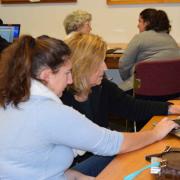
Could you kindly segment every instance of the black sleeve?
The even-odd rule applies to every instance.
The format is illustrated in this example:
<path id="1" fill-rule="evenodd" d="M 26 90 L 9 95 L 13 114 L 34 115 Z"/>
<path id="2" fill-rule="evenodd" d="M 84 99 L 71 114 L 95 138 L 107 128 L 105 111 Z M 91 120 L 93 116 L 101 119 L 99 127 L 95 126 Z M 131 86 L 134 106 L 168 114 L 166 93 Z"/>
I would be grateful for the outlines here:
<path id="1" fill-rule="evenodd" d="M 116 85 L 116 84 L 106 80 L 104 83 L 105 83 L 106 91 L 108 91 L 109 105 L 109 106 L 111 113 L 118 115 L 131 121 L 145 121 L 149 120 L 152 116 L 157 115 L 167 115 L 169 103 L 167 102 L 152 101 L 144 100 L 139 100 L 127 94 Z"/>

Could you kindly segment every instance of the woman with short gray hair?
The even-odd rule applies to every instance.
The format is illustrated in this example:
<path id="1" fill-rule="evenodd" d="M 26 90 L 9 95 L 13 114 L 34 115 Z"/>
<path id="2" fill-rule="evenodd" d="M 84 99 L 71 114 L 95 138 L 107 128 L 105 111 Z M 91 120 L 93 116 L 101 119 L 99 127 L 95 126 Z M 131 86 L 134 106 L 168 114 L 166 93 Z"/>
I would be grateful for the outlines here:
<path id="1" fill-rule="evenodd" d="M 89 13 L 85 11 L 81 10 L 77 10 L 75 11 L 74 11 L 66 16 L 63 23 L 66 33 L 66 34 L 70 34 L 72 32 L 76 31 L 84 33 L 88 33 L 92 30 L 91 25 L 90 23 L 92 19 L 92 15 Z"/>

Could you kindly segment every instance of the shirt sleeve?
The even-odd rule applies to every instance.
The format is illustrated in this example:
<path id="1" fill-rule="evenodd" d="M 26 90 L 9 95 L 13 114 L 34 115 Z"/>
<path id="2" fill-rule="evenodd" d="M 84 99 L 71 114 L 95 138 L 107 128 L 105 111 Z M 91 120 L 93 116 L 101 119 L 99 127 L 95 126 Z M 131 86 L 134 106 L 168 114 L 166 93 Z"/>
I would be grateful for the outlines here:
<path id="1" fill-rule="evenodd" d="M 128 46 L 123 55 L 120 59 L 119 61 L 120 65 L 119 71 L 121 76 L 123 80 L 127 80 L 131 75 L 131 70 L 136 62 L 137 61 L 137 57 L 139 52 L 140 42 L 139 35 L 135 35 L 131 41 L 129 42 Z"/>
<path id="2" fill-rule="evenodd" d="M 118 115 L 123 118 L 125 118 L 131 121 L 144 122 L 146 122 L 155 115 L 167 115 L 169 103 L 167 102 L 153 101 L 143 100 L 137 99 L 129 95 L 120 89 L 116 84 L 106 80 L 103 85 L 105 89 L 106 92 L 107 90 L 106 98 L 108 98 L 109 104 L 108 110 L 112 113 Z"/>
<path id="3" fill-rule="evenodd" d="M 42 107 L 38 111 L 40 122 L 43 118 L 42 126 L 41 127 L 48 141 L 58 145 L 62 144 L 63 145 L 76 149 L 87 151 L 100 155 L 109 156 L 117 154 L 120 150 L 121 146 L 123 142 L 123 134 L 119 132 L 113 131 L 100 127 L 72 108 L 64 105 L 60 105 L 53 102 L 47 102 L 49 104 L 43 103 Z"/>

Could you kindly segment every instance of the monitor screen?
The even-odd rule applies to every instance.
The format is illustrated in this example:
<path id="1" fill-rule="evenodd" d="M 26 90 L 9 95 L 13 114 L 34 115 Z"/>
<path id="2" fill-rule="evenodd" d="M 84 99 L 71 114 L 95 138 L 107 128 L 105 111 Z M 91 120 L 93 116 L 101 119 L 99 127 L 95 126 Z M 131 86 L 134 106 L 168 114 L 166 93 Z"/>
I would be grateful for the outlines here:
<path id="1" fill-rule="evenodd" d="M 20 24 L 3 24 L 1 25 L 0 26 L 0 36 L 5 39 L 9 42 L 10 42 L 10 43 L 14 41 L 14 39 L 18 38 L 19 37 L 20 29 Z"/>

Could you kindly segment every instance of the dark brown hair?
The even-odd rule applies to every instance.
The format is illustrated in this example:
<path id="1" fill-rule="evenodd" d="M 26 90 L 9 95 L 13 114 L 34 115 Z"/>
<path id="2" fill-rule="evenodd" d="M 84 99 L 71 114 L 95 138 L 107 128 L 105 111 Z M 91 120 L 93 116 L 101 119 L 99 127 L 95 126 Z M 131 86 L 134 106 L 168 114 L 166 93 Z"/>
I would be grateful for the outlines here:
<path id="1" fill-rule="evenodd" d="M 140 16 L 144 21 L 148 23 L 146 27 L 146 30 L 153 30 L 157 32 L 161 32 L 163 31 L 169 33 L 171 29 L 171 26 L 167 15 L 165 11 L 161 10 L 151 9 L 152 8 L 148 8 L 144 10 L 140 13 Z"/>
<path id="2" fill-rule="evenodd" d="M 39 75 L 43 68 L 48 67 L 56 74 L 58 68 L 65 63 L 65 61 L 69 58 L 70 52 L 69 48 L 63 41 L 53 38 L 46 36 L 42 36 L 36 39 L 28 35 L 24 35 L 11 45 L 3 51 L 3 52 L 0 56 L 0 106 L 6 107 L 10 103 L 16 106 L 21 102 L 28 100 L 30 94 L 31 78 L 39 80 Z"/>

